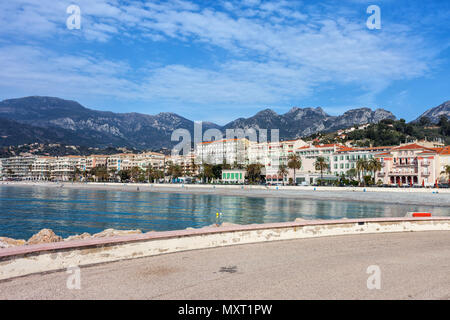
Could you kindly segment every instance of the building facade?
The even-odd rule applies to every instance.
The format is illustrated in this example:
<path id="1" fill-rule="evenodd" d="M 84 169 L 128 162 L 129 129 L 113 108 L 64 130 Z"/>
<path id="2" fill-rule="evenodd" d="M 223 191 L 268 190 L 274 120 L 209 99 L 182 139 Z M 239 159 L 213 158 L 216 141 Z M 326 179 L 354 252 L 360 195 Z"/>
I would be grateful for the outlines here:
<path id="1" fill-rule="evenodd" d="M 440 149 L 427 148 L 417 144 L 409 144 L 393 148 L 389 151 L 375 155 L 375 158 L 379 159 L 382 165 L 381 171 L 376 173 L 376 181 L 381 180 L 383 184 L 396 185 L 413 185 L 432 186 L 436 184 L 440 175 L 439 155 Z"/>
<path id="2" fill-rule="evenodd" d="M 199 143 L 196 147 L 195 156 L 196 162 L 200 165 L 205 163 L 214 165 L 228 163 L 226 164 L 235 165 L 235 164 L 244 166 L 249 163 L 248 151 L 251 143 L 248 139 L 244 138 L 240 139 L 229 139 Z"/>

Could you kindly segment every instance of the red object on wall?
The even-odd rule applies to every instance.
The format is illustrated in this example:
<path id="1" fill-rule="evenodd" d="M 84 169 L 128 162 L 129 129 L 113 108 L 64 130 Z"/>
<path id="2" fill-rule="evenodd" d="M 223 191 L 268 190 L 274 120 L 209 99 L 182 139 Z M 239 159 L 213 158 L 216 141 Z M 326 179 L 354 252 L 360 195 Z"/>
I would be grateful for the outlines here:
<path id="1" fill-rule="evenodd" d="M 430 217 L 433 215 L 430 213 L 425 213 L 415 212 L 411 215 L 414 217 Z"/>

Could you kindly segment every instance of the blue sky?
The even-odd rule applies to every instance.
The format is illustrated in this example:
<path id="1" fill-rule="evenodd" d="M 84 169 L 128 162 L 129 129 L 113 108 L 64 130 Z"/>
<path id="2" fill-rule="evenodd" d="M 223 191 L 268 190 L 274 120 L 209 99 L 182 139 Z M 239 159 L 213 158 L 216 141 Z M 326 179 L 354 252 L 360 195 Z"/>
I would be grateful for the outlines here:
<path id="1" fill-rule="evenodd" d="M 362 107 L 390 109 L 398 118 L 413 120 L 427 109 L 450 99 L 450 1 L 381 0 L 377 1 L 352 0 L 344 1 L 272 1 L 254 0 L 232 1 L 197 1 L 41 0 L 11 0 L 0 2 L 0 99 L 37 95 L 46 95 L 75 100 L 92 109 L 153 114 L 161 112 L 174 112 L 193 120 L 211 121 L 222 124 L 239 117 L 248 117 L 265 108 L 271 108 L 282 114 L 293 107 L 321 107 L 330 114 L 340 114 L 349 109 Z M 81 8 L 81 28 L 70 30 L 66 27 L 67 7 L 73 3 Z M 381 29 L 369 30 L 365 24 L 370 15 L 366 12 L 368 5 L 378 5 L 381 11 Z"/>

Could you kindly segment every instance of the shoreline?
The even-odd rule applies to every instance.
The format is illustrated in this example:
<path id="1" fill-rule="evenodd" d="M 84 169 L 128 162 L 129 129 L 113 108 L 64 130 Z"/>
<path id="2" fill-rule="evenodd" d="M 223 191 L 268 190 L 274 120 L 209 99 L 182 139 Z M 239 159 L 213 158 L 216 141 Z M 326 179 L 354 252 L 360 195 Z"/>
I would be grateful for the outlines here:
<path id="1" fill-rule="evenodd" d="M 210 195 L 240 197 L 263 197 L 306 200 L 329 201 L 381 203 L 396 205 L 410 205 L 440 207 L 449 207 L 450 214 L 450 189 L 415 189 L 364 187 L 323 187 L 301 186 L 274 186 L 232 185 L 204 185 L 176 184 L 118 183 L 106 183 L 54 182 L 24 182 L 0 182 L 0 187 L 33 187 L 79 189 L 90 190 L 105 190 L 131 192 L 143 192 Z"/>

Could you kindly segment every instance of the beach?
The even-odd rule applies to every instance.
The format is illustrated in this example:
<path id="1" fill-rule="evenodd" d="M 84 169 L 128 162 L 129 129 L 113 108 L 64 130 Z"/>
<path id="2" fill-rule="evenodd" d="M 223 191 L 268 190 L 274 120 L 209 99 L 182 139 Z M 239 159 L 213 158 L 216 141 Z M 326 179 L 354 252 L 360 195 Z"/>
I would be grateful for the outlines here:
<path id="1" fill-rule="evenodd" d="M 284 186 L 280 186 L 236 185 L 212 185 L 190 184 L 164 184 L 130 183 L 126 184 L 118 183 L 88 183 L 66 182 L 24 182 L 0 182 L 0 187 L 14 186 L 29 187 L 65 188 L 100 190 L 112 190 L 130 192 L 153 192 L 187 194 L 212 194 L 226 196 L 265 197 L 313 200 L 348 201 L 393 204 L 424 205 L 428 206 L 449 207 L 450 214 L 450 189 L 411 188 L 341 187 Z"/>

